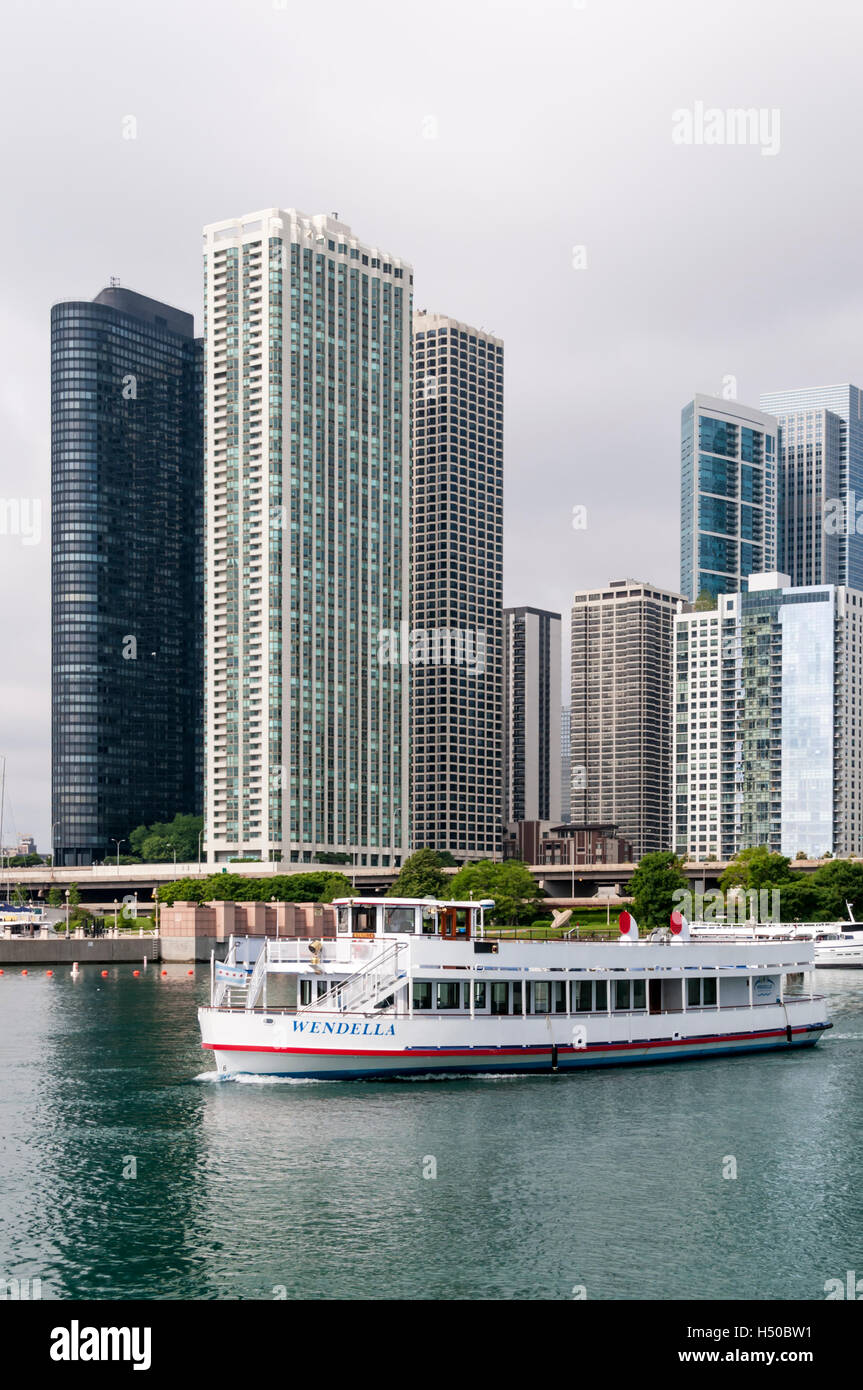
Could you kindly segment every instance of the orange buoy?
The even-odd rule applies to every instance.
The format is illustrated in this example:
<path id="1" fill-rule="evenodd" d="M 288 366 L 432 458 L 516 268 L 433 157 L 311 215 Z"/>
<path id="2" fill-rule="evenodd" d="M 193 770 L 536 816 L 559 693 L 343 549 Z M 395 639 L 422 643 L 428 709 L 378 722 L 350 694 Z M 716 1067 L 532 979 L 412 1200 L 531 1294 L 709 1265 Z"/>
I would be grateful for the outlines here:
<path id="1" fill-rule="evenodd" d="M 25 968 L 22 972 L 22 975 L 26 976 L 28 973 L 28 972 Z"/>
<path id="2" fill-rule="evenodd" d="M 190 970 L 186 973 L 190 976 L 191 976 L 194 974 L 194 970 Z"/>
<path id="3" fill-rule="evenodd" d="M 102 978 L 103 977 L 107 977 L 108 976 L 108 972 L 104 969 L 101 973 Z"/>
<path id="4" fill-rule="evenodd" d="M 46 972 L 49 977 L 53 976 L 53 971 L 51 970 L 49 970 Z"/>
<path id="5" fill-rule="evenodd" d="M 138 970 L 134 970 L 133 972 L 133 976 L 135 977 L 139 977 L 140 973 L 140 971 Z"/>
<path id="6" fill-rule="evenodd" d="M 168 971 L 164 970 L 161 972 L 162 976 L 166 976 Z"/>

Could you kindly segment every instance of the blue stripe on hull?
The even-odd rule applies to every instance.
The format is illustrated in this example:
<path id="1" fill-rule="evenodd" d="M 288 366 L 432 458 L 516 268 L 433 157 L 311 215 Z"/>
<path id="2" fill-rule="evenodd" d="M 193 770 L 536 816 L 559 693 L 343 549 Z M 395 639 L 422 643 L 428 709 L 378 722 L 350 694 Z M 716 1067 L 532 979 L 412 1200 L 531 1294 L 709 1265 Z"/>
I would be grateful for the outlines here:
<path id="1" fill-rule="evenodd" d="M 332 1070 L 245 1072 L 240 1070 L 223 1073 L 228 1079 L 233 1075 L 268 1076 L 301 1080 L 327 1080 L 410 1079 L 438 1073 L 450 1076 L 466 1076 L 480 1074 L 524 1074 L 537 1073 L 552 1074 L 551 1055 L 548 1051 L 542 1060 L 532 1061 L 517 1059 L 507 1062 L 498 1062 L 486 1056 L 468 1065 L 425 1057 L 409 1068 L 373 1068 L 342 1070 Z M 580 1055 L 569 1053 L 558 1060 L 557 1072 L 606 1066 L 631 1066 L 659 1064 L 675 1060 L 698 1060 L 704 1058 L 815 1046 L 824 1030 L 818 1025 L 813 1036 L 795 1038 L 790 1044 L 785 1037 L 726 1044 L 689 1046 L 679 1049 L 662 1049 L 643 1056 L 633 1056 L 627 1053 L 587 1053 Z"/>

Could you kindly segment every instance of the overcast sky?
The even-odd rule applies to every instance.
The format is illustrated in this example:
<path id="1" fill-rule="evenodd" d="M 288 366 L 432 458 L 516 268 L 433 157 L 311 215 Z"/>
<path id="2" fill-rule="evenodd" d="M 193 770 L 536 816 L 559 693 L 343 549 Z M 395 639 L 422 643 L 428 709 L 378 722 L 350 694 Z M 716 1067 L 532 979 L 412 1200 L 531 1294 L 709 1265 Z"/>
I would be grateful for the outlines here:
<path id="1" fill-rule="evenodd" d="M 755 405 L 762 390 L 863 379 L 859 71 L 863 18 L 860 0 L 650 0 L 386 0 L 318 5 L 276 0 L 6 0 L 0 63 L 3 214 L 0 220 L 3 325 L 0 379 L 0 498 L 42 499 L 42 540 L 0 534 L 0 753 L 8 754 L 6 840 L 28 831 L 50 847 L 49 310 L 58 298 L 92 298 L 113 274 L 129 287 L 201 315 L 200 228 L 206 223 L 272 206 L 339 212 L 361 237 L 414 262 L 416 306 L 455 315 L 504 337 L 506 385 L 505 601 L 567 611 L 573 589 L 631 575 L 676 589 L 678 582 L 679 411 L 696 390 L 720 394 L 724 377 L 736 376 L 739 400 Z M 706 108 L 760 108 L 781 113 L 768 143 L 675 144 L 673 112 Z M 571 526 L 576 506 L 587 507 L 587 528 Z"/>

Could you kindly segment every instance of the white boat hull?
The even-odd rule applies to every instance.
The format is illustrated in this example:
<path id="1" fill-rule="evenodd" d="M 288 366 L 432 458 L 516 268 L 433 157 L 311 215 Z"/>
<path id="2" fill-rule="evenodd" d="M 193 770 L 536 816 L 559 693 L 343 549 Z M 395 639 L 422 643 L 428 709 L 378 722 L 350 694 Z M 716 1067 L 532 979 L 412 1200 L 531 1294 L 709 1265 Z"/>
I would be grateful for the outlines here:
<path id="1" fill-rule="evenodd" d="M 723 1017 L 720 1033 L 716 1011 L 690 1015 L 686 1034 L 668 1035 L 668 1018 L 650 1016 L 580 1021 L 575 1017 L 528 1018 L 519 1044 L 499 1035 L 512 1027 L 514 1019 L 475 1021 L 470 1030 L 474 1037 L 480 1030 L 487 1035 L 471 1045 L 464 1041 L 464 1020 L 413 1017 L 324 1015 L 235 1012 L 202 1008 L 199 1013 L 204 1048 L 213 1050 L 218 1072 L 225 1077 L 244 1075 L 341 1080 L 432 1075 L 493 1074 L 572 1071 L 587 1067 L 657 1063 L 750 1052 L 814 1046 L 829 1025 L 815 1005 L 802 1002 L 791 1006 L 792 1022 L 787 1025 L 781 1005 L 742 1011 L 740 1020 Z M 572 1029 L 583 1028 L 586 1036 L 575 1045 Z"/>

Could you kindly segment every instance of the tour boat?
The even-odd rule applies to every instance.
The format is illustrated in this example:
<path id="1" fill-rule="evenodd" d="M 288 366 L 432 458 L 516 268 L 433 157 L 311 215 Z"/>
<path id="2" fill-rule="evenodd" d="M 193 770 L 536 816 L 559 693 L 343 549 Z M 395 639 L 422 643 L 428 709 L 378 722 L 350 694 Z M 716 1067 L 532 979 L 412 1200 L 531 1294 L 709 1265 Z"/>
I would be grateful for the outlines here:
<path id="1" fill-rule="evenodd" d="M 677 922 L 663 940 L 639 939 L 636 922 L 624 911 L 619 941 L 536 940 L 486 935 L 483 918 L 491 902 L 353 898 L 336 900 L 336 935 L 322 940 L 231 938 L 224 962 L 211 961 L 211 1001 L 199 1011 L 203 1048 L 213 1050 L 219 1074 L 325 1079 L 408 1077 L 433 1074 L 561 1072 L 583 1067 L 675 1060 L 814 1045 L 829 1026 L 823 998 L 811 992 L 812 943 L 803 941 L 696 941 Z"/>

